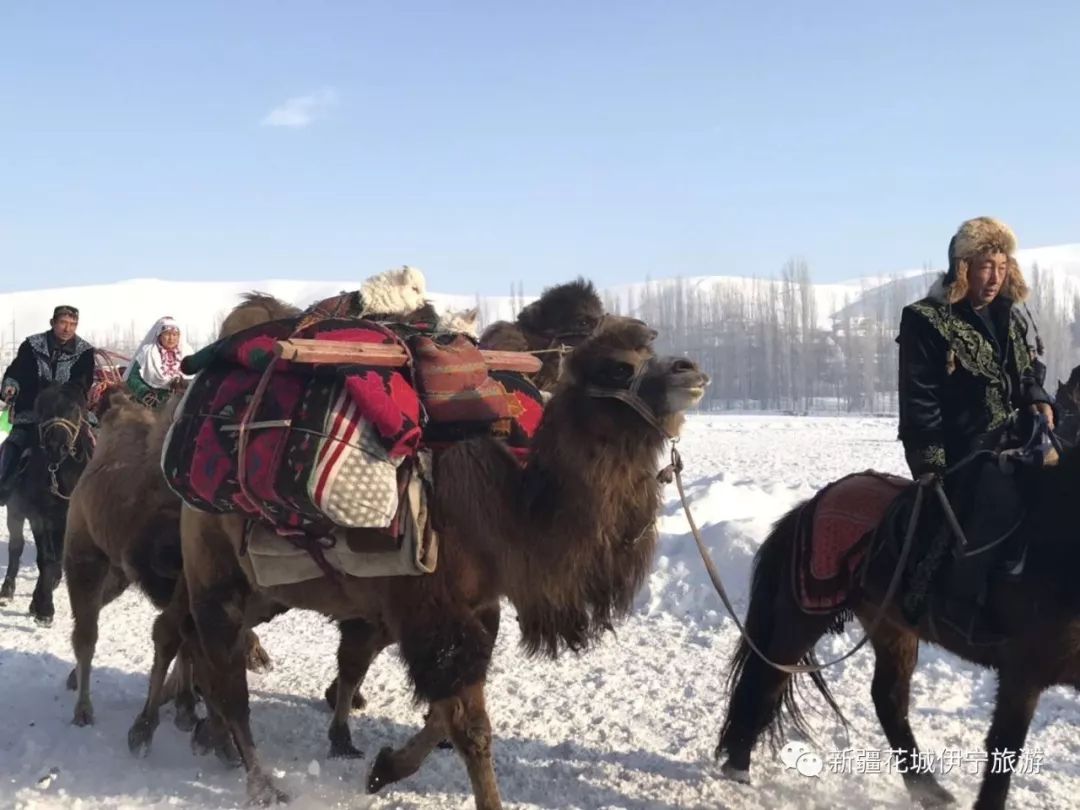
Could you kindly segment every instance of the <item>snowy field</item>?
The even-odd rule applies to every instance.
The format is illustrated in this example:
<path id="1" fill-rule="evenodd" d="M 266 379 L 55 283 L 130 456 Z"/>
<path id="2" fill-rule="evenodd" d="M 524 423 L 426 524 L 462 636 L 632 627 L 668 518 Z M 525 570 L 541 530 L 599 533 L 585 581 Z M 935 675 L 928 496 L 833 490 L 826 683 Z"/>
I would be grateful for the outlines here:
<path id="1" fill-rule="evenodd" d="M 762 747 L 757 754 L 752 788 L 723 780 L 712 756 L 723 708 L 725 664 L 738 635 L 713 594 L 677 504 L 675 489 L 670 486 L 655 571 L 640 597 L 638 612 L 593 653 L 552 662 L 527 660 L 518 653 L 516 625 L 509 610 L 503 621 L 488 688 L 496 767 L 506 808 L 624 808 L 631 810 L 690 808 L 897 808 L 910 806 L 897 773 L 856 773 L 857 767 L 829 769 L 814 779 L 787 768 Z M 151 656 L 151 607 L 132 590 L 103 613 L 92 686 L 98 725 L 83 730 L 70 725 L 74 698 L 63 686 L 72 663 L 67 593 L 58 592 L 56 623 L 43 631 L 25 615 L 34 576 L 33 545 L 28 543 L 16 601 L 0 611 L 0 806 L 26 808 L 233 807 L 245 804 L 243 772 L 227 770 L 213 758 L 195 758 L 166 710 L 149 757 L 137 761 L 128 754 L 125 732 L 142 704 Z M 259 630 L 275 666 L 271 673 L 251 676 L 253 727 L 265 764 L 276 772 L 298 808 L 472 808 L 466 770 L 452 751 L 435 751 L 418 774 L 372 798 L 363 793 L 367 767 L 381 745 L 402 743 L 421 721 L 396 656 L 387 653 L 375 663 L 364 687 L 369 709 L 352 717 L 353 741 L 368 754 L 362 761 L 328 761 L 323 690 L 334 674 L 335 629 L 315 614 L 292 612 Z M 865 468 L 902 473 L 904 466 L 892 419 L 701 416 L 690 419 L 681 447 L 695 515 L 742 611 L 752 555 L 774 519 L 833 478 Z M 964 763 L 940 778 L 965 807 L 972 804 L 979 782 L 967 753 L 981 750 L 995 691 L 995 678 L 939 651 L 924 647 L 913 688 L 912 724 L 924 750 L 964 752 Z M 1010 799 L 1013 808 L 1073 808 L 1080 793 L 1080 700 L 1070 692 L 1055 690 L 1043 696 L 1028 740 L 1032 772 L 1014 776 Z M 850 747 L 856 766 L 888 750 L 869 699 L 873 654 L 867 649 L 827 675 L 853 727 L 847 741 L 827 714 L 818 714 L 816 746 L 823 756 Z M 827 655 L 844 652 L 854 638 L 825 640 L 821 651 Z"/>

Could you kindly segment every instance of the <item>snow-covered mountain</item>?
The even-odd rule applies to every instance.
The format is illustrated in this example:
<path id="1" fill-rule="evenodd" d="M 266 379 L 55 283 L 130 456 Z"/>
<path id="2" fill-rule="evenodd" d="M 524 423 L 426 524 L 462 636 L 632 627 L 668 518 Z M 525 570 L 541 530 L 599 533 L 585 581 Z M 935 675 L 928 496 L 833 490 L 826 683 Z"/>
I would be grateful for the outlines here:
<path id="1" fill-rule="evenodd" d="M 242 282 L 226 281 L 185 281 L 142 278 L 106 284 L 27 291 L 0 294 L 0 356 L 5 355 L 28 334 L 45 328 L 54 305 L 65 302 L 81 308 L 82 333 L 101 345 L 123 345 L 137 341 L 158 316 L 169 313 L 185 327 L 193 345 L 209 342 L 221 318 L 237 302 L 239 294 L 256 288 L 301 306 L 337 293 L 349 286 L 347 282 L 275 279 Z M 916 299 L 928 287 L 932 277 L 925 269 L 873 274 L 843 282 L 814 284 L 817 318 L 824 327 L 845 307 L 876 307 L 881 296 L 903 301 Z M 681 284 L 710 296 L 715 289 L 728 287 L 748 292 L 759 285 L 780 284 L 777 280 L 715 275 L 665 279 L 614 286 L 603 291 L 606 299 L 617 304 L 621 312 L 633 315 L 647 288 L 654 292 L 668 285 Z M 1080 243 L 1018 251 L 1018 258 L 1027 273 L 1037 264 L 1054 283 L 1057 294 L 1071 296 L 1080 292 Z M 480 306 L 482 323 L 512 316 L 519 303 L 509 296 L 477 296 L 462 292 L 432 292 L 431 297 L 439 311 Z"/>

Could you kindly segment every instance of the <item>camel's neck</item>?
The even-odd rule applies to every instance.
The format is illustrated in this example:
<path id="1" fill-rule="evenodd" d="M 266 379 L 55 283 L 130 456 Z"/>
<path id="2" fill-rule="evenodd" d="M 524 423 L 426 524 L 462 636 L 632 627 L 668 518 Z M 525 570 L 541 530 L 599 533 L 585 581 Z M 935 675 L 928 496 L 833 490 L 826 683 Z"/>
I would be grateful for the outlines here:
<path id="1" fill-rule="evenodd" d="M 508 595 L 518 609 L 525 646 L 554 654 L 563 645 L 573 648 L 585 646 L 632 606 L 633 598 L 651 565 L 655 541 L 654 521 L 660 502 L 660 487 L 656 475 L 663 438 L 627 408 L 627 421 L 619 420 L 620 430 L 606 430 L 588 417 L 590 409 L 565 397 L 552 399 L 533 445 L 530 463 L 521 477 L 518 520 L 523 536 L 505 566 L 514 572 L 507 578 Z"/>

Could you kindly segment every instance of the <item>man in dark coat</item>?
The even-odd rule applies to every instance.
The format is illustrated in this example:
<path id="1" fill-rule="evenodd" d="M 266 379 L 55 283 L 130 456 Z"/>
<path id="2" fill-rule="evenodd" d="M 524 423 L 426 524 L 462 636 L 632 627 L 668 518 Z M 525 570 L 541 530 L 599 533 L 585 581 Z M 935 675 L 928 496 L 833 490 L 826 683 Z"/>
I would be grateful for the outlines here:
<path id="1" fill-rule="evenodd" d="M 40 390 L 51 383 L 71 383 L 79 386 L 86 395 L 93 382 L 95 364 L 92 346 L 76 334 L 79 312 L 72 306 L 59 306 L 54 309 L 49 331 L 29 336 L 21 345 L 15 358 L 4 374 L 0 386 L 0 397 L 10 410 L 12 430 L 0 451 L 0 506 L 5 503 L 12 489 L 19 460 L 35 439 L 36 416 L 34 404 Z"/>
<path id="2" fill-rule="evenodd" d="M 1008 225 L 985 216 L 964 222 L 949 244 L 949 269 L 924 299 L 904 308 L 899 333 L 899 434 L 912 475 L 943 471 L 978 449 L 994 449 L 1017 418 L 1041 412 L 1053 428 L 1054 412 L 1039 372 L 1044 368 L 1028 341 L 1028 324 L 1017 308 L 1029 292 L 1015 258 L 1016 239 Z"/>

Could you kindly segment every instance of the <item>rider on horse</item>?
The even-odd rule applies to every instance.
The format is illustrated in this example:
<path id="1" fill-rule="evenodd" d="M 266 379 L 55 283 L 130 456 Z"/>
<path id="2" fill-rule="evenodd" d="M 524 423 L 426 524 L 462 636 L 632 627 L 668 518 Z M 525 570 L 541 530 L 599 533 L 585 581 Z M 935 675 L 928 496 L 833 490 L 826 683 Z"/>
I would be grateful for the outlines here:
<path id="1" fill-rule="evenodd" d="M 941 473 L 976 450 L 998 449 L 1008 429 L 1015 427 L 1015 415 L 1042 414 L 1053 430 L 1054 412 L 1051 399 L 1042 386 L 1045 369 L 1028 341 L 1028 322 L 1017 309 L 1029 292 L 1015 257 L 1016 237 L 1006 224 L 986 216 L 964 222 L 949 243 L 949 271 L 931 288 L 927 297 L 904 308 L 899 333 L 899 433 L 910 469 L 915 477 L 927 472 Z"/>
<path id="2" fill-rule="evenodd" d="M 94 367 L 93 347 L 77 335 L 79 312 L 75 307 L 62 305 L 54 309 L 49 331 L 29 336 L 22 343 L 14 360 L 4 373 L 0 389 L 0 397 L 12 413 L 12 430 L 0 450 L 0 505 L 5 504 L 14 484 L 20 459 L 36 438 L 36 417 L 33 406 L 40 390 L 51 383 L 70 383 L 78 385 L 86 395 L 93 383 Z"/>

